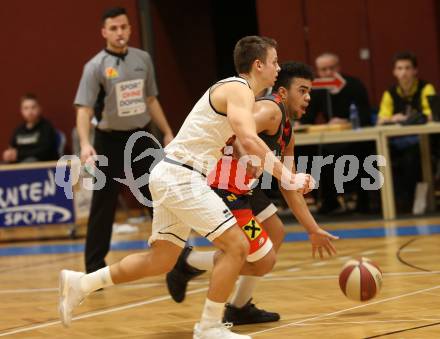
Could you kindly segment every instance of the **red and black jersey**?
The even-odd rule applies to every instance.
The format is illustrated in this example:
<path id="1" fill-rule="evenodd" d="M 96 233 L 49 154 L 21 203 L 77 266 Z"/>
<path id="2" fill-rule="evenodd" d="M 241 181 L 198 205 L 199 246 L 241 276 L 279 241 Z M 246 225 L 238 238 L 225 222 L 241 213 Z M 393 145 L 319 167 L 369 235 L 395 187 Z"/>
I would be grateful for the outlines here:
<path id="1" fill-rule="evenodd" d="M 219 188 L 239 195 L 247 193 L 250 189 L 249 187 L 251 182 L 254 177 L 247 171 L 247 167 L 236 159 L 231 155 L 224 155 L 219 161 L 214 169 L 208 174 L 208 182 L 211 187 Z M 280 96 L 276 94 L 272 94 L 258 99 L 258 101 L 263 100 L 270 100 L 277 104 L 282 114 L 282 118 L 277 132 L 273 135 L 269 135 L 265 133 L 259 133 L 260 137 L 274 153 L 277 156 L 281 156 L 284 154 L 285 148 L 291 140 L 292 134 L 292 127 L 289 120 L 282 102 Z M 232 138 L 231 143 L 234 142 Z"/>
<path id="2" fill-rule="evenodd" d="M 285 148 L 289 143 L 291 139 L 293 130 L 289 119 L 286 112 L 284 104 L 283 104 L 279 95 L 274 93 L 257 99 L 257 101 L 268 100 L 274 102 L 279 108 L 282 114 L 282 117 L 280 125 L 276 134 L 272 135 L 269 135 L 265 133 L 259 133 L 259 136 L 267 145 L 274 153 L 276 156 L 280 156 L 284 155 Z"/>

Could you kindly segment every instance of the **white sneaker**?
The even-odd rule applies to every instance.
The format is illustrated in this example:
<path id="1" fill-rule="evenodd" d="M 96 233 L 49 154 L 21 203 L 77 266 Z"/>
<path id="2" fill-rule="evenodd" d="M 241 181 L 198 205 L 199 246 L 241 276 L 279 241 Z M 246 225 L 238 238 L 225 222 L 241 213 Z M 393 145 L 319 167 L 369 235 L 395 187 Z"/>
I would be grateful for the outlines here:
<path id="1" fill-rule="evenodd" d="M 59 313 L 62 324 L 66 327 L 69 327 L 71 323 L 73 309 L 80 304 L 84 299 L 87 295 L 80 289 L 80 278 L 85 275 L 84 273 L 67 270 L 61 270 L 59 277 Z"/>
<path id="2" fill-rule="evenodd" d="M 193 339 L 251 339 L 251 337 L 247 335 L 242 335 L 231 332 L 229 329 L 233 326 L 232 323 L 219 323 L 217 326 L 202 330 L 201 331 L 199 323 L 195 323 L 194 330 Z"/>

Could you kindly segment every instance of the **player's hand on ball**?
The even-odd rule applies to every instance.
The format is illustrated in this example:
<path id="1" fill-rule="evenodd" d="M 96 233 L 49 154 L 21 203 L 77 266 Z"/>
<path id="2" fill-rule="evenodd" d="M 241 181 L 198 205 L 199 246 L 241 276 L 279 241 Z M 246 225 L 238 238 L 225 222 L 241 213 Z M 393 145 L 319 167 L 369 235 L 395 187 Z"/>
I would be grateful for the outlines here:
<path id="1" fill-rule="evenodd" d="M 312 244 L 312 254 L 314 259 L 316 256 L 316 252 L 318 252 L 321 259 L 324 259 L 325 254 L 324 253 L 324 249 L 329 256 L 336 255 L 337 253 L 335 248 L 331 241 L 339 239 L 339 237 L 335 236 L 320 228 L 319 227 L 316 231 L 309 233 L 309 237 Z"/>

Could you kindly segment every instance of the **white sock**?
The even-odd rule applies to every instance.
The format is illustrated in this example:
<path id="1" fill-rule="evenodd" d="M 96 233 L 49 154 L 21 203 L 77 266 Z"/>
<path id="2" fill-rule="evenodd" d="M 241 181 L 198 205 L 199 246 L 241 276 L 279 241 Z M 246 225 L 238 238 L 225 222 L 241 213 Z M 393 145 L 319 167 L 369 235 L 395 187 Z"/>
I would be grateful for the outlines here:
<path id="1" fill-rule="evenodd" d="M 87 294 L 102 288 L 114 285 L 111 276 L 110 271 L 110 267 L 108 266 L 94 272 L 87 274 L 80 279 L 81 290 Z"/>
<path id="2" fill-rule="evenodd" d="M 208 299 L 206 299 L 202 315 L 200 322 L 200 327 L 203 331 L 203 329 L 207 329 L 221 323 L 223 315 L 225 304 L 226 303 L 220 303 L 214 302 Z"/>
<path id="3" fill-rule="evenodd" d="M 261 277 L 257 276 L 240 276 L 238 281 L 238 285 L 236 290 L 232 298 L 230 303 L 234 306 L 240 308 L 244 306 L 251 299 L 254 292 L 256 286 Z"/>
<path id="4" fill-rule="evenodd" d="M 193 250 L 193 252 L 192 250 L 187 258 L 186 262 L 193 267 L 200 270 L 205 270 L 209 271 L 213 269 L 214 263 L 214 256 L 216 252 L 214 251 L 197 251 Z"/>

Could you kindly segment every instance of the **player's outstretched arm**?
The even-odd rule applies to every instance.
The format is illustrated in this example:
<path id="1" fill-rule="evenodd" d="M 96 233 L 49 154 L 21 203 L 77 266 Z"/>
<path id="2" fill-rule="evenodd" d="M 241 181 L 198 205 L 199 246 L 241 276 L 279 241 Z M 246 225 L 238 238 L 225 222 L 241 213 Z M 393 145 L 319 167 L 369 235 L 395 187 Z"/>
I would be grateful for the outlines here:
<path id="1" fill-rule="evenodd" d="M 324 230 L 319 226 L 311 213 L 303 196 L 300 192 L 289 190 L 285 190 L 280 184 L 280 190 L 290 209 L 300 224 L 305 228 L 309 235 L 310 240 L 312 244 L 312 253 L 314 258 L 317 251 L 322 260 L 324 257 L 324 249 L 330 257 L 337 252 L 331 241 L 339 238 L 332 235 Z M 293 160 L 294 139 L 293 136 L 289 144 L 286 148 L 284 156 L 292 157 L 291 161 L 292 173 L 296 173 L 295 164 Z"/>

